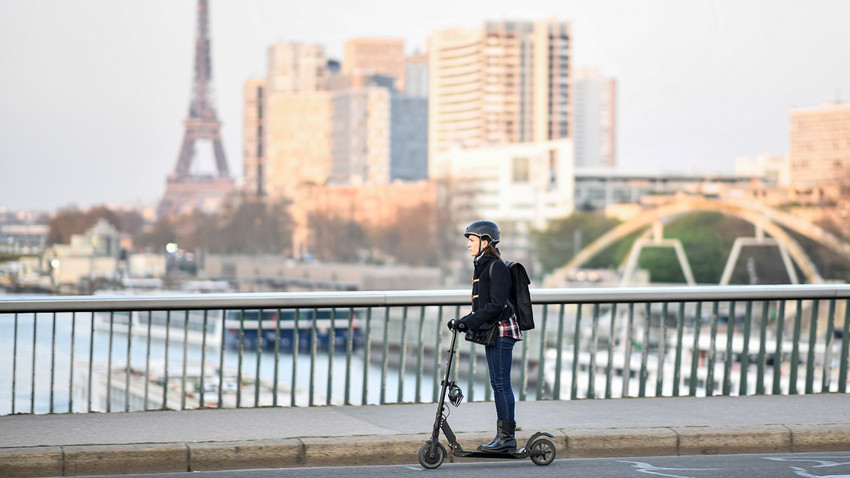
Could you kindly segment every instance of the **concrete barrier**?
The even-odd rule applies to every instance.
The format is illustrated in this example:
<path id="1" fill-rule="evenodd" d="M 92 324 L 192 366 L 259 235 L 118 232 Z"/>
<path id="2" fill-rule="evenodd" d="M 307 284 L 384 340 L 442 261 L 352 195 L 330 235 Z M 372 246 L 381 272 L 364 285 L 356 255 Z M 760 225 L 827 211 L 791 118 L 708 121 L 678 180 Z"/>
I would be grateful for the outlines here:
<path id="1" fill-rule="evenodd" d="M 131 445 L 87 445 L 62 447 L 64 458 L 64 476 L 145 473 L 189 472 L 188 450 L 185 444 L 133 444 Z"/>
<path id="2" fill-rule="evenodd" d="M 63 475 L 63 455 L 61 447 L 51 446 L 47 447 L 7 448 L 0 448 L 0 476 L 7 477 L 28 477 L 59 476 Z"/>

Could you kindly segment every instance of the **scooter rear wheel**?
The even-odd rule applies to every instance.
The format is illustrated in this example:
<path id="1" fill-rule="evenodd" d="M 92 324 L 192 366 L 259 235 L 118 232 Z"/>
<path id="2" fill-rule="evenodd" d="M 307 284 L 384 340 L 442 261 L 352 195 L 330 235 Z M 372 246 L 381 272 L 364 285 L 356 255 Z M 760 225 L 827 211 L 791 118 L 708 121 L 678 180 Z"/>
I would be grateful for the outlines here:
<path id="1" fill-rule="evenodd" d="M 554 444 L 549 439 L 537 439 L 531 445 L 529 451 L 529 457 L 533 463 L 539 466 L 544 466 L 550 464 L 555 458 L 556 453 Z"/>
<path id="2" fill-rule="evenodd" d="M 418 459 L 421 466 L 427 469 L 434 469 L 439 467 L 445 459 L 447 455 L 447 451 L 443 445 L 438 442 L 434 443 L 430 442 L 426 442 L 419 450 L 418 455 Z"/>

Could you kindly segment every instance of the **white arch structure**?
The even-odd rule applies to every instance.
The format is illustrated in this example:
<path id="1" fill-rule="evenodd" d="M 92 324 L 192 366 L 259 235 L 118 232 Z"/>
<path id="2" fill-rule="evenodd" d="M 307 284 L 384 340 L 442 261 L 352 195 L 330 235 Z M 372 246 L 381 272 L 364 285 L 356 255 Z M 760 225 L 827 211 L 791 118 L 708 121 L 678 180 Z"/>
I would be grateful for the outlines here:
<path id="1" fill-rule="evenodd" d="M 801 270 L 808 283 L 822 283 L 823 279 L 803 249 L 783 228 L 784 227 L 806 236 L 830 249 L 850 261 L 850 245 L 816 225 L 787 213 L 753 203 L 727 201 L 697 197 L 690 197 L 642 213 L 636 217 L 617 226 L 584 248 L 566 264 L 553 272 L 546 280 L 544 287 L 559 287 L 566 284 L 568 276 L 598 254 L 619 240 L 652 225 L 654 221 L 699 212 L 717 212 L 737 217 L 749 222 L 769 235 L 786 251 Z"/>

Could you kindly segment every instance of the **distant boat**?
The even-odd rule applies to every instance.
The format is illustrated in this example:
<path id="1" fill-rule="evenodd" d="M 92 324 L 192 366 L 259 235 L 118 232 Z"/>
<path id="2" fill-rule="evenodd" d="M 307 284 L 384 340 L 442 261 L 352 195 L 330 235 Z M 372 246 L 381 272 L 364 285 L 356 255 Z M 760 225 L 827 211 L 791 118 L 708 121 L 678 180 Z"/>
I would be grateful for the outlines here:
<path id="1" fill-rule="evenodd" d="M 243 374 L 240 381 L 236 370 L 229 368 L 221 371 L 217 363 L 207 363 L 203 374 L 199 363 L 193 362 L 187 364 L 184 379 L 184 371 L 181 364 L 169 366 L 166 382 L 163 361 L 151 361 L 147 376 L 144 368 L 131 368 L 128 375 L 125 367 L 116 367 L 108 372 L 102 363 L 94 367 L 90 379 L 86 365 L 82 364 L 75 371 L 75 402 L 79 405 L 91 402 L 92 412 L 123 411 L 126 405 L 129 411 L 155 410 L 160 409 L 234 408 L 252 406 L 256 397 L 258 406 L 292 406 L 293 391 L 288 384 L 280 383 L 276 384 L 269 380 L 258 380 L 249 374 Z M 310 393 L 306 389 L 296 388 L 294 395 L 295 406 L 309 406 Z M 314 398 L 318 403 L 325 403 L 327 397 L 317 393 Z M 331 397 L 331 404 L 340 405 L 344 402 L 338 397 Z M 91 397 L 88 396 L 88 381 L 91 380 Z"/>
<path id="2" fill-rule="evenodd" d="M 163 341 L 167 340 L 172 343 L 181 343 L 185 340 L 189 345 L 219 348 L 222 335 L 222 310 L 192 310 L 188 311 L 135 311 L 95 312 L 94 317 L 95 330 L 123 334 Z"/>
<path id="3" fill-rule="evenodd" d="M 356 312 L 352 312 L 348 309 L 299 309 L 296 322 L 296 310 L 262 310 L 262 319 L 259 310 L 227 310 L 224 324 L 227 334 L 225 341 L 226 346 L 234 348 L 241 346 L 245 349 L 255 349 L 258 345 L 264 349 L 274 349 L 277 343 L 276 336 L 279 336 L 279 347 L 283 349 L 291 349 L 294 345 L 297 330 L 298 345 L 299 349 L 309 348 L 312 343 L 314 331 L 318 348 L 327 349 L 332 342 L 335 348 L 343 348 L 347 346 L 350 332 L 354 349 L 362 345 L 363 338 L 356 322 Z"/>

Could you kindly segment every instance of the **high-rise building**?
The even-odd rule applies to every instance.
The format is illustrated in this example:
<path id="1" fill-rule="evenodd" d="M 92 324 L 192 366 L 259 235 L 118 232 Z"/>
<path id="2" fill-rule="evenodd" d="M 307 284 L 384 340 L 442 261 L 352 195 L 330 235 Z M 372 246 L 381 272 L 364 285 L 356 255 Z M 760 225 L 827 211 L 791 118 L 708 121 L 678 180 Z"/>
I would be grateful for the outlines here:
<path id="1" fill-rule="evenodd" d="M 574 76 L 574 126 L 573 131 L 576 167 L 616 167 L 616 80 L 603 77 L 596 68 L 576 68 Z"/>
<path id="2" fill-rule="evenodd" d="M 324 184 L 330 174 L 330 96 L 327 91 L 329 74 L 327 59 L 322 45 L 294 43 L 277 43 L 268 49 L 268 66 L 265 87 L 261 90 L 262 98 L 257 99 L 257 92 L 245 93 L 245 116 L 246 168 L 256 160 L 253 176 L 258 176 L 256 189 L 274 198 L 291 197 L 300 183 Z M 250 80 L 244 85 L 247 90 L 263 84 L 262 80 Z M 257 102 L 258 117 L 246 118 L 254 111 L 250 104 L 252 100 Z M 250 188 L 249 175 L 246 171 L 246 186 Z M 262 154 L 247 156 L 258 151 Z M 250 151 L 251 145 L 259 148 Z"/>
<path id="3" fill-rule="evenodd" d="M 261 197 L 265 195 L 264 183 L 264 102 L 266 86 L 266 79 L 250 79 L 244 83 L 243 88 L 243 192 L 249 197 Z"/>
<path id="4" fill-rule="evenodd" d="M 390 152 L 390 117 L 391 89 L 378 86 L 364 86 L 359 88 L 345 88 L 331 93 L 331 167 L 329 181 L 338 184 L 387 184 L 390 180 L 389 162 Z"/>
<path id="5" fill-rule="evenodd" d="M 399 71 L 381 67 L 381 52 L 390 51 L 399 57 L 402 74 L 405 67 L 402 41 L 361 39 L 346 43 L 346 59 L 341 72 L 334 73 L 320 45 L 280 43 L 269 48 L 267 78 L 247 81 L 244 85 L 244 130 L 245 192 L 250 196 L 268 195 L 273 198 L 294 198 L 300 185 L 349 184 L 380 185 L 397 180 L 411 181 L 427 178 L 427 96 L 408 96 L 397 90 Z M 346 65 L 354 71 L 345 74 Z"/>
<path id="6" fill-rule="evenodd" d="M 571 95 L 570 90 L 571 32 L 570 23 L 551 20 L 533 22 L 488 22 L 481 28 L 448 29 L 435 32 L 429 40 L 429 174 L 440 175 L 444 168 L 439 158 L 441 153 L 451 150 L 534 141 L 545 141 L 571 137 Z"/>
<path id="7" fill-rule="evenodd" d="M 803 186 L 813 186 L 844 183 L 850 185 L 850 103 L 830 102 L 818 106 L 792 109 L 790 113 L 790 146 L 791 180 L 793 184 Z"/>
<path id="8" fill-rule="evenodd" d="M 265 174 L 265 191 L 273 198 L 292 198 L 300 184 L 325 184 L 329 178 L 331 165 L 331 93 L 326 91 L 314 91 L 289 94 L 284 93 L 270 94 L 267 103 L 264 132 Z"/>
<path id="9" fill-rule="evenodd" d="M 427 139 L 428 123 L 428 97 L 415 96 L 408 94 L 393 94 L 391 99 L 390 120 L 390 180 L 413 181 L 428 179 L 428 143 Z"/>
<path id="10" fill-rule="evenodd" d="M 328 69 L 328 62 L 326 58 L 323 45 L 311 44 L 289 43 L 280 42 L 270 47 L 267 54 L 268 68 L 267 72 L 268 86 L 268 96 L 277 93 L 290 93 L 309 92 L 327 89 Z"/>
<path id="11" fill-rule="evenodd" d="M 342 75 L 378 74 L 392 77 L 395 81 L 395 88 L 402 92 L 405 86 L 406 67 L 404 50 L 404 40 L 392 38 L 356 38 L 347 41 L 344 45 L 344 55 L 342 63 Z"/>
<path id="12" fill-rule="evenodd" d="M 429 93 L 428 88 L 429 73 L 428 62 L 428 55 L 422 54 L 416 54 L 407 57 L 405 67 L 405 87 L 403 92 L 406 96 L 427 98 Z"/>

